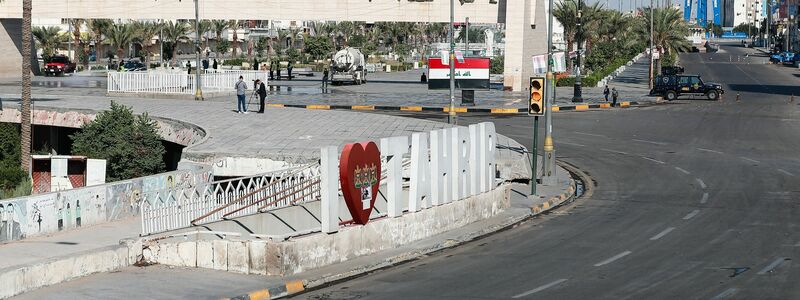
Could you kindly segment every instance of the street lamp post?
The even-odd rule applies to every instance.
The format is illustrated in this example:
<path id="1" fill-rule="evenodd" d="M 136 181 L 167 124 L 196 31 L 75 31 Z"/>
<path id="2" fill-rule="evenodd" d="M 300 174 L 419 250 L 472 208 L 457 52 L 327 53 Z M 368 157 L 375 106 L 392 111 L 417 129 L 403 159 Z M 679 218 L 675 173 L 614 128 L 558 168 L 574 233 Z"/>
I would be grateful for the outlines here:
<path id="1" fill-rule="evenodd" d="M 196 59 L 195 69 L 196 87 L 195 100 L 203 100 L 203 97 L 201 83 L 201 75 L 200 70 L 202 69 L 200 63 L 200 55 L 201 51 L 200 46 L 199 18 L 199 0 L 194 0 L 195 10 L 195 29 L 196 37 L 195 41 Z"/>
<path id="2" fill-rule="evenodd" d="M 581 60 L 583 36 L 582 21 L 582 4 L 583 0 L 578 0 L 577 5 L 577 30 L 576 34 L 577 38 L 577 54 L 576 65 L 577 63 L 576 72 L 576 79 L 575 81 L 572 102 L 583 102 L 582 95 L 581 68 Z"/>
<path id="3" fill-rule="evenodd" d="M 650 36 L 649 51 L 650 56 L 649 75 L 649 88 L 652 89 L 653 85 L 653 77 L 654 73 L 653 68 L 654 68 L 653 49 L 654 27 L 653 29 L 654 23 L 653 21 L 654 17 L 653 0 L 650 0 Z"/>
<path id="4" fill-rule="evenodd" d="M 546 86 L 547 92 L 547 96 L 544 101 L 545 103 L 545 137 L 543 145 L 543 165 L 542 184 L 547 185 L 556 185 L 555 166 L 555 154 L 552 130 L 553 132 L 552 108 L 555 98 L 555 80 L 552 72 L 553 60 L 553 16 L 552 11 L 554 7 L 554 0 L 549 0 L 548 19 L 547 52 L 548 58 L 546 79 L 548 83 Z M 533 169 L 532 178 L 536 178 L 535 170 Z M 537 158 L 537 154 L 533 154 L 534 162 Z M 535 185 L 537 181 L 533 180 L 532 184 Z M 538 128 L 538 118 L 535 122 Z"/>
<path id="5" fill-rule="evenodd" d="M 457 116 L 455 112 L 455 52 L 454 29 L 454 0 L 450 0 L 450 29 L 449 33 L 450 47 L 449 57 L 450 75 L 450 101 L 448 113 L 448 123 L 453 125 L 457 124 Z"/>

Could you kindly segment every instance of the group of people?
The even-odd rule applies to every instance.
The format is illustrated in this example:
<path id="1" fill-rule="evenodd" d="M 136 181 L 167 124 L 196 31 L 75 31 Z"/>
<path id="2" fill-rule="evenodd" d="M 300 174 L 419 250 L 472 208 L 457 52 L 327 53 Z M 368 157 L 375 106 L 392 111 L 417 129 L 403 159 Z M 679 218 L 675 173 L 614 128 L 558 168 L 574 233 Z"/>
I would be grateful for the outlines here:
<path id="1" fill-rule="evenodd" d="M 246 97 L 247 89 L 247 85 L 242 76 L 240 76 L 239 79 L 235 85 L 235 89 L 237 93 L 237 113 L 244 114 L 248 114 L 247 108 Z M 254 80 L 254 95 L 258 95 L 260 103 L 260 107 L 258 113 L 264 113 L 265 108 L 265 104 L 267 93 L 265 84 L 259 79 Z"/>
<path id="2" fill-rule="evenodd" d="M 272 80 L 281 80 L 281 72 L 280 63 L 276 62 L 274 62 L 270 64 L 269 71 L 269 79 Z M 287 71 L 288 80 L 292 81 L 292 74 L 293 66 L 291 62 L 290 62 L 287 67 L 286 71 Z M 277 71 L 277 77 L 274 76 Z"/>
<path id="3" fill-rule="evenodd" d="M 618 93 L 618 92 L 614 86 L 610 91 L 608 85 L 605 85 L 604 91 L 603 92 L 605 100 L 605 102 L 609 102 L 609 95 L 611 95 L 613 101 L 611 106 L 614 107 L 617 105 Z"/>

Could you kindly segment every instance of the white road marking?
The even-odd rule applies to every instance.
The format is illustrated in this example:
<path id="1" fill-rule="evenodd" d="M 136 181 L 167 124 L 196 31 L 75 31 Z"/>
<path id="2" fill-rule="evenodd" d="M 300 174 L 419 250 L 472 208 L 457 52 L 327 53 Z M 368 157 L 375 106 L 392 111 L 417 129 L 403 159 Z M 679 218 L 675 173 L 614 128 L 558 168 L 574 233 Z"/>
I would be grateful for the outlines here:
<path id="1" fill-rule="evenodd" d="M 724 154 L 724 153 L 719 151 L 703 148 L 695 148 L 698 150 L 708 152 L 719 154 Z"/>
<path id="2" fill-rule="evenodd" d="M 763 275 L 771 272 L 782 264 L 787 260 L 784 258 L 779 258 L 774 261 L 765 267 L 756 274 L 761 275 Z"/>
<path id="3" fill-rule="evenodd" d="M 759 161 L 745 157 L 740 157 L 741 159 L 755 163 L 760 163 L 760 161 Z"/>
<path id="4" fill-rule="evenodd" d="M 599 137 L 606 137 L 605 135 L 597 134 L 582 132 L 576 132 L 578 131 L 574 132 L 574 133 L 584 135 Z"/>
<path id="5" fill-rule="evenodd" d="M 794 246 L 799 247 L 800 247 L 800 242 L 799 242 L 794 245 Z"/>
<path id="6" fill-rule="evenodd" d="M 675 169 L 683 173 L 688 175 L 689 173 L 690 175 L 690 172 L 684 169 L 679 167 L 675 167 Z"/>
<path id="7" fill-rule="evenodd" d="M 669 233 L 675 229 L 675 227 L 669 227 L 658 234 L 650 238 L 650 240 L 657 240 Z"/>
<path id="8" fill-rule="evenodd" d="M 722 300 L 730 296 L 734 295 L 737 291 L 737 289 L 735 288 L 730 288 L 711 298 L 710 300 Z"/>
<path id="9" fill-rule="evenodd" d="M 633 139 L 631 140 L 644 143 L 648 143 L 658 145 L 667 145 L 667 143 L 654 141 L 645 140 L 637 139 Z"/>
<path id="10" fill-rule="evenodd" d="M 665 162 L 651 158 L 643 156 L 641 156 L 641 158 L 654 162 L 661 164 L 665 164 Z"/>
<path id="11" fill-rule="evenodd" d="M 619 151 L 610 149 L 602 148 L 600 150 L 614 153 L 618 154 L 627 155 L 629 154 L 626 152 Z"/>
<path id="12" fill-rule="evenodd" d="M 632 253 L 631 251 L 625 251 L 612 257 L 596 264 L 593 266 L 597 267 L 605 265 L 615 261 L 619 259 Z"/>
<path id="13" fill-rule="evenodd" d="M 585 147 L 585 145 L 575 143 L 560 141 L 556 141 L 556 143 L 561 144 L 570 145 L 580 147 Z"/>
<path id="14" fill-rule="evenodd" d="M 539 292 L 567 281 L 567 279 L 559 279 L 557 280 L 552 282 L 536 288 L 514 296 L 511 298 L 519 298 L 523 297 Z"/>
<path id="15" fill-rule="evenodd" d="M 709 197 L 709 194 L 708 193 L 704 193 L 701 200 L 700 201 L 701 204 L 705 204 L 707 201 Z"/>
<path id="16" fill-rule="evenodd" d="M 706 184 L 704 183 L 702 179 L 698 178 L 696 178 L 696 180 L 703 189 L 707 188 Z"/>
<path id="17" fill-rule="evenodd" d="M 696 216 L 700 211 L 701 210 L 694 210 L 688 214 L 684 217 L 683 216 L 683 220 L 688 220 Z"/>
<path id="18" fill-rule="evenodd" d="M 790 176 L 795 176 L 794 174 L 785 170 L 781 169 L 777 169 L 777 171 L 787 175 Z"/>

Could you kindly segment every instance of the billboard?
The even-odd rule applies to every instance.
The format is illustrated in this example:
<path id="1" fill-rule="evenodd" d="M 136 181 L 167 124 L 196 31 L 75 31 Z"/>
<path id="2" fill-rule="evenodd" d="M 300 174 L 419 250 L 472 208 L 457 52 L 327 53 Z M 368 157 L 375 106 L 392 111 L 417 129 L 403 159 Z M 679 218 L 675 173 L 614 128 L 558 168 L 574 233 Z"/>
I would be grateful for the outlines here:
<path id="1" fill-rule="evenodd" d="M 490 59 L 481 57 L 480 58 L 472 57 L 468 58 L 464 58 L 463 62 L 455 61 L 455 87 L 459 89 L 482 90 L 480 89 L 489 90 L 490 68 Z M 442 58 L 429 58 L 428 63 L 428 89 L 449 89 L 450 71 L 450 65 L 446 60 L 443 64 Z"/>

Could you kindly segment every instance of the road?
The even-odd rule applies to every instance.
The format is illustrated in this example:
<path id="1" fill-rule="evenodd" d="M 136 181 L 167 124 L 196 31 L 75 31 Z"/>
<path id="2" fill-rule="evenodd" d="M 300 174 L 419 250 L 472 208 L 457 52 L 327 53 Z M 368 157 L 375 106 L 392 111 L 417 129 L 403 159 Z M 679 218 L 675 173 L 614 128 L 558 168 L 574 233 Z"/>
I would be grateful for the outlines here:
<path id="1" fill-rule="evenodd" d="M 298 299 L 712 299 L 800 299 L 800 265 L 794 262 L 800 255 L 800 221 L 800 162 L 798 158 L 800 118 L 797 101 L 789 103 L 792 94 L 800 95 L 798 70 L 780 66 L 749 64 L 736 59 L 753 51 L 724 44 L 721 53 L 681 55 L 687 73 L 699 73 L 705 80 L 722 83 L 726 90 L 723 101 L 681 100 L 665 105 L 619 110 L 561 113 L 555 115 L 557 157 L 586 171 L 596 183 L 591 196 L 553 214 L 490 237 L 419 260 L 294 297 Z M 495 122 L 499 132 L 530 146 L 531 118 L 522 116 L 473 116 L 461 116 L 461 124 L 490 120 Z M 442 120 L 440 115 L 419 116 L 408 115 Z"/>

